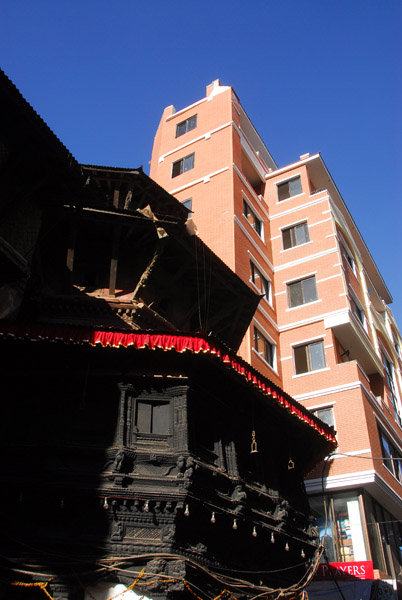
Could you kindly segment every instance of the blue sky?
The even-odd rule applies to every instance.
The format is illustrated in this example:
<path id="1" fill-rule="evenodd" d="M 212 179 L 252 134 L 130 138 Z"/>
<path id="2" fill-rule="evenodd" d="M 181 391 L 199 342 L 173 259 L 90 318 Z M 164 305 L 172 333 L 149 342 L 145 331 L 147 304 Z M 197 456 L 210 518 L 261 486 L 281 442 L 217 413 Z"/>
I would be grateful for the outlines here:
<path id="1" fill-rule="evenodd" d="M 1 66 L 27 99 L 79 161 L 85 163 L 148 168 L 153 139 L 163 108 L 172 103 L 179 109 L 205 96 L 205 86 L 218 77 L 223 84 L 233 86 L 248 114 L 279 166 L 294 162 L 302 153 L 320 151 L 394 298 L 392 308 L 402 328 L 402 286 L 401 267 L 402 245 L 401 171 L 402 41 L 402 1 L 396 0 L 254 0 L 155 1 L 127 0 L 3 0 L 0 22 Z"/>

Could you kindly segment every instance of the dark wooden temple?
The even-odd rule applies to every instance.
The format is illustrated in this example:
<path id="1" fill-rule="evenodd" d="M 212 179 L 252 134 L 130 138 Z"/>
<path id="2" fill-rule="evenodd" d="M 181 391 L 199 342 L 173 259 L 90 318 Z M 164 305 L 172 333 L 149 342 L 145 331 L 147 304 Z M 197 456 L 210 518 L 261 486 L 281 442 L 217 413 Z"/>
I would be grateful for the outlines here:
<path id="1" fill-rule="evenodd" d="M 0 75 L 0 346 L 2 359 L 0 439 L 1 455 L 0 599 L 51 598 L 65 600 L 96 598 L 100 587 L 120 583 L 146 598 L 217 598 L 223 593 L 239 599 L 302 589 L 314 568 L 317 540 L 302 477 L 336 446 L 334 432 L 235 354 L 260 299 L 196 237 L 186 209 L 140 170 L 79 165 L 4 74 Z"/>

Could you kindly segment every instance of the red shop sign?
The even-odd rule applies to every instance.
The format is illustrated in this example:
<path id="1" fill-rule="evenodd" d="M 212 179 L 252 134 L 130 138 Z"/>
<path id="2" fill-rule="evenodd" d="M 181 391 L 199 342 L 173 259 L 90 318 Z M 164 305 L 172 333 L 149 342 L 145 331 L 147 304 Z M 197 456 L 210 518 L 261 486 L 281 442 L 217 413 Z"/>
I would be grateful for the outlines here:
<path id="1" fill-rule="evenodd" d="M 362 579 L 374 579 L 373 565 L 372 561 L 354 561 L 356 562 L 351 562 L 329 563 L 330 567 L 326 564 L 320 564 L 315 574 L 315 578 L 320 579 L 331 579 L 333 576 L 338 579 L 349 579 L 353 578 Z"/>

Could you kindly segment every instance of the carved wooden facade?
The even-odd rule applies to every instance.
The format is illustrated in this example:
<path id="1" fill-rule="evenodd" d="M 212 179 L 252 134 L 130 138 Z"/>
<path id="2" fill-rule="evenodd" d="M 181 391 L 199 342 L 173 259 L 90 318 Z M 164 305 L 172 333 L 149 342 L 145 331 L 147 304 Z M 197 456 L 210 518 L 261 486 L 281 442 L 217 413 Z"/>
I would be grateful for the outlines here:
<path id="1" fill-rule="evenodd" d="M 153 598 L 188 594 L 186 584 L 215 596 L 225 587 L 235 595 L 294 585 L 308 573 L 317 548 L 315 534 L 303 483 L 304 470 L 314 464 L 328 447 L 330 430 L 319 433 L 306 421 L 296 418 L 273 395 L 264 394 L 242 374 L 210 355 L 159 349 L 99 348 L 63 341 L 29 341 L 22 334 L 0 337 L 2 350 L 6 349 L 6 374 L 1 383 L 2 396 L 13 399 L 2 408 L 2 479 L 8 489 L 1 499 L 3 513 L 9 516 L 2 530 L 7 542 L 7 556 L 26 572 L 26 564 L 35 565 L 35 571 L 53 579 L 47 590 L 57 598 L 82 600 L 85 588 L 105 580 L 132 585 L 136 574 L 146 569 L 140 585 L 153 581 L 152 585 L 137 589 Z M 142 376 L 144 363 L 158 374 Z M 244 589 L 238 587 L 238 578 L 248 582 Z M 22 572 L 19 580 L 32 581 Z"/>

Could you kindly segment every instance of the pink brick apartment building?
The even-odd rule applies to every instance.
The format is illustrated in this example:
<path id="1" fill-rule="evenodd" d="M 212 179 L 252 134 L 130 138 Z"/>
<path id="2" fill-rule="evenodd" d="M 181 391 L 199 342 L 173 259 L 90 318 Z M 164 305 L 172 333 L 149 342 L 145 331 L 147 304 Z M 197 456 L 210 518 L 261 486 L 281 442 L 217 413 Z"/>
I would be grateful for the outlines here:
<path id="1" fill-rule="evenodd" d="M 321 156 L 305 154 L 293 164 L 278 167 L 242 107 L 233 89 L 216 80 L 206 88 L 206 97 L 179 111 L 170 105 L 164 111 L 154 140 L 150 176 L 188 206 L 200 236 L 233 270 L 262 295 L 253 322 L 241 345 L 240 354 L 256 368 L 324 420 L 334 425 L 338 433 L 339 452 L 305 482 L 321 535 L 326 528 L 325 543 L 329 560 L 336 562 L 372 561 L 377 577 L 398 579 L 402 566 L 402 519 L 401 336 L 388 304 L 392 298 L 372 257 Z M 329 519 L 325 527 L 323 490 Z M 208 297 L 208 281 L 204 280 L 202 294 Z M 206 317 L 202 327 L 208 332 L 208 321 Z"/>

